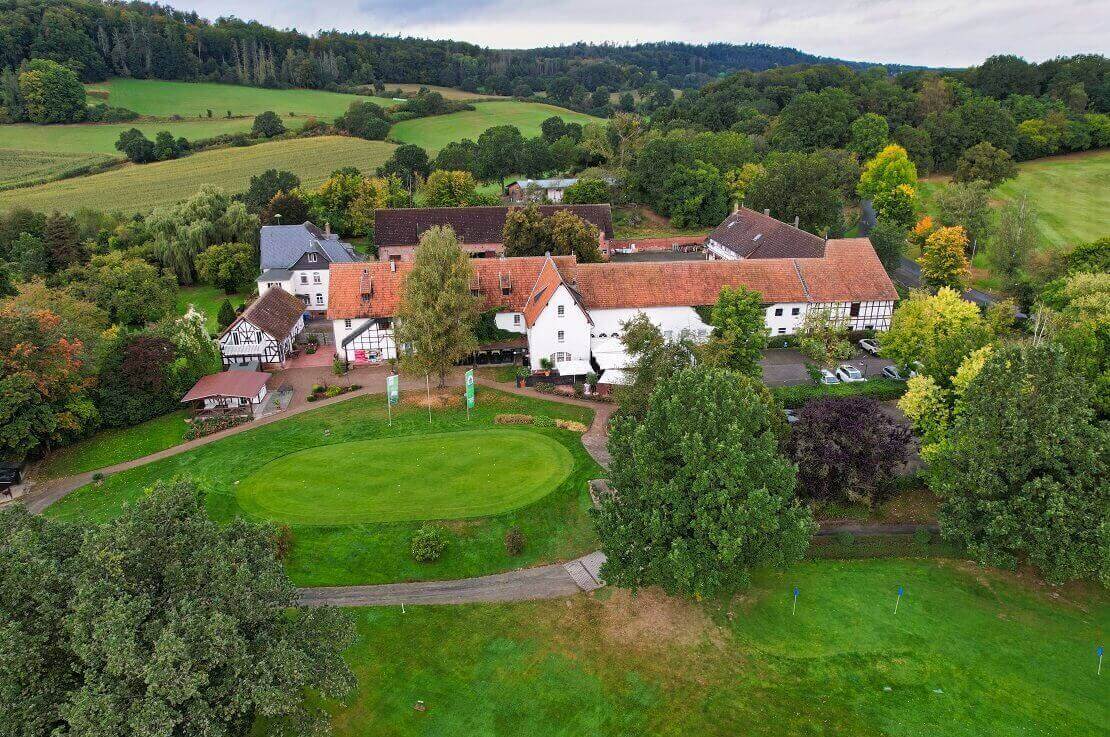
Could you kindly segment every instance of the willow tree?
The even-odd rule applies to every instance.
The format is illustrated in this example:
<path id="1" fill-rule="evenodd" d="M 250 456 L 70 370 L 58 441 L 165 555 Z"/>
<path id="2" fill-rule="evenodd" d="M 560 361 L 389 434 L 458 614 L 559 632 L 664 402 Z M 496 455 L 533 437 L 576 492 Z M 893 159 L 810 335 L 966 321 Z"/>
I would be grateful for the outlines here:
<path id="1" fill-rule="evenodd" d="M 406 372 L 416 375 L 438 375 L 440 387 L 446 386 L 446 375 L 455 363 L 477 349 L 475 330 L 479 314 L 479 300 L 470 292 L 474 270 L 469 258 L 460 248 L 454 231 L 449 227 L 432 227 L 423 234 L 415 254 L 413 267 L 405 278 L 395 329 L 396 342 L 402 347 L 401 365 Z"/>

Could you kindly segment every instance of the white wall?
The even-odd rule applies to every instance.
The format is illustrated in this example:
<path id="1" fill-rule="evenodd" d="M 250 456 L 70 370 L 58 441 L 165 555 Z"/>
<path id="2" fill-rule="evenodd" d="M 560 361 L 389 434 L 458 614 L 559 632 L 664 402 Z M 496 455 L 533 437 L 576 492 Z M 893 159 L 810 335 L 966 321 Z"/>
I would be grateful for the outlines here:
<path id="1" fill-rule="evenodd" d="M 772 338 L 777 335 L 789 335 L 795 333 L 806 315 L 808 303 L 776 303 L 765 308 L 765 322 Z"/>
<path id="2" fill-rule="evenodd" d="M 333 330 L 336 352 L 352 363 L 356 362 L 356 351 L 364 350 L 370 353 L 376 352 L 378 357 L 377 361 L 384 361 L 398 357 L 392 328 L 386 329 L 371 327 L 356 338 L 346 347 L 342 347 L 342 341 L 349 335 L 358 330 L 369 322 L 377 322 L 377 320 L 366 318 L 349 320 L 351 327 L 347 327 L 347 320 L 339 319 L 333 321 Z"/>
<path id="3" fill-rule="evenodd" d="M 527 330 L 523 314 L 518 312 L 500 312 L 495 314 L 495 326 L 503 330 L 525 334 Z"/>
<path id="4" fill-rule="evenodd" d="M 539 371 L 541 358 L 549 358 L 556 353 L 570 353 L 570 360 L 588 361 L 590 357 L 591 332 L 588 319 L 566 287 L 561 284 L 528 332 L 531 368 Z M 559 331 L 563 332 L 563 341 L 558 340 Z M 563 315 L 559 316 L 559 307 L 563 307 Z"/>
<path id="5" fill-rule="evenodd" d="M 626 308 L 616 309 L 590 310 L 590 316 L 595 324 L 592 331 L 594 337 L 599 339 L 617 337 L 623 332 L 622 325 L 640 313 L 644 314 L 663 332 L 664 337 L 677 338 L 680 333 L 685 330 L 690 332 L 694 338 L 706 338 L 711 328 L 703 322 L 693 307 L 649 307 L 640 309 L 630 309 Z"/>
<path id="6" fill-rule="evenodd" d="M 287 291 L 299 297 L 308 297 L 307 309 L 314 311 L 322 311 L 327 309 L 328 301 L 329 279 L 330 274 L 326 264 L 321 264 L 321 269 L 299 270 L 294 272 Z M 302 279 L 308 282 L 302 283 Z"/>
<path id="7" fill-rule="evenodd" d="M 260 275 L 257 281 L 257 288 L 259 297 L 263 296 L 270 288 L 279 287 L 291 294 L 293 293 L 292 285 L 292 281 L 280 281 L 266 280 Z"/>

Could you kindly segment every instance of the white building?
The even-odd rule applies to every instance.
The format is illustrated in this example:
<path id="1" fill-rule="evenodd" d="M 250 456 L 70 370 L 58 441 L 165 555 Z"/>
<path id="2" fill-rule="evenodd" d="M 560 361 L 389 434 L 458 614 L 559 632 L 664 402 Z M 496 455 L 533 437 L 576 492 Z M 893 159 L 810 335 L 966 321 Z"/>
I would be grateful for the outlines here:
<path id="1" fill-rule="evenodd" d="M 771 217 L 768 210 L 761 213 L 745 208 L 739 207 L 705 238 L 706 251 L 708 260 L 728 260 L 782 258 L 819 258 L 824 254 L 826 239 L 798 228 L 798 219 L 791 225 Z"/>
<path id="2" fill-rule="evenodd" d="M 256 300 L 220 334 L 218 341 L 225 368 L 233 365 L 244 366 L 257 362 L 260 366 L 269 365 L 282 365 L 292 350 L 294 339 L 304 328 L 304 305 L 300 300 L 279 287 L 269 289 Z"/>
<path id="3" fill-rule="evenodd" d="M 553 368 L 564 375 L 622 369 L 630 363 L 619 340 L 625 323 L 640 312 L 645 315 L 670 339 L 685 332 L 700 340 L 708 337 L 711 328 L 700 317 L 697 308 L 713 305 L 723 287 L 745 287 L 761 294 L 765 307 L 769 335 L 792 335 L 810 310 L 827 308 L 845 319 L 850 329 L 888 330 L 897 292 L 867 239 L 822 240 L 822 254 L 817 257 L 748 258 L 725 260 L 578 264 L 573 257 L 487 259 L 473 262 L 477 275 L 471 291 L 484 298 L 485 309 L 497 309 L 497 326 L 526 335 L 531 369 Z M 334 264 L 329 318 L 333 319 L 337 347 L 355 362 L 381 361 L 397 355 L 391 331 L 405 276 L 412 263 Z"/>
<path id="4" fill-rule="evenodd" d="M 262 226 L 260 233 L 260 266 L 262 271 L 257 279 L 258 292 L 260 296 L 272 288 L 279 287 L 301 299 L 305 308 L 312 312 L 323 313 L 327 311 L 329 287 L 329 267 L 331 263 L 347 263 L 356 261 L 355 249 L 331 233 L 328 226 L 322 231 L 309 221 L 299 225 Z"/>

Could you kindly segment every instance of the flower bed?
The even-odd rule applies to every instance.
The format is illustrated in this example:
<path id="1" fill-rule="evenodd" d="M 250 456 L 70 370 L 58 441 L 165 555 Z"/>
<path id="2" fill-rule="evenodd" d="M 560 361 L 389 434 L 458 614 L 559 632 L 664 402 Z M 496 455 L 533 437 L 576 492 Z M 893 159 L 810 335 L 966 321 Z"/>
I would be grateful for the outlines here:
<path id="1" fill-rule="evenodd" d="M 244 424 L 251 421 L 253 417 L 249 415 L 230 415 L 226 416 L 194 420 L 189 423 L 189 427 L 184 434 L 183 440 L 187 441 L 199 438 Z"/>
<path id="2" fill-rule="evenodd" d="M 314 385 L 311 389 L 310 393 L 306 400 L 309 402 L 314 402 L 324 399 L 328 399 L 361 389 L 361 385 L 353 384 L 348 386 L 324 385 Z"/>

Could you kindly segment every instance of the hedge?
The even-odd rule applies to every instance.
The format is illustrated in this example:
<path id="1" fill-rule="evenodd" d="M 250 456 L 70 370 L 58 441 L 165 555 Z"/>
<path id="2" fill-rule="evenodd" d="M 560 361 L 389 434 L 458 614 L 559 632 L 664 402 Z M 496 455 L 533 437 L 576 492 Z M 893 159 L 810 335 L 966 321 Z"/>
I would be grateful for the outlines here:
<path id="1" fill-rule="evenodd" d="M 843 383 L 832 385 L 804 385 L 773 387 L 772 392 L 783 404 L 786 408 L 798 408 L 813 399 L 831 397 L 867 396 L 880 401 L 893 400 L 900 398 L 906 390 L 906 383 L 886 378 L 875 378 L 862 382 Z"/>

